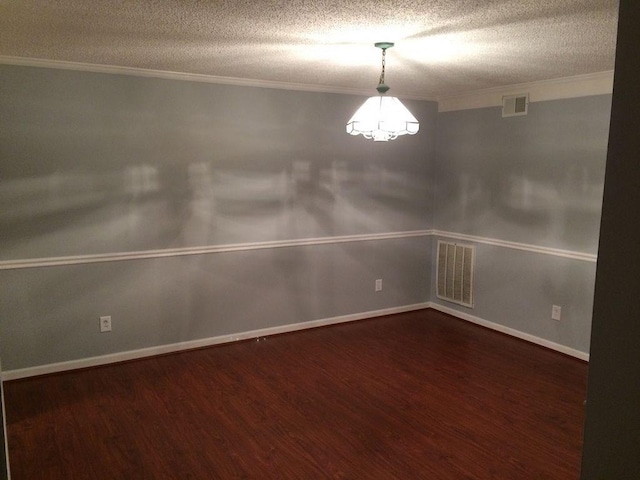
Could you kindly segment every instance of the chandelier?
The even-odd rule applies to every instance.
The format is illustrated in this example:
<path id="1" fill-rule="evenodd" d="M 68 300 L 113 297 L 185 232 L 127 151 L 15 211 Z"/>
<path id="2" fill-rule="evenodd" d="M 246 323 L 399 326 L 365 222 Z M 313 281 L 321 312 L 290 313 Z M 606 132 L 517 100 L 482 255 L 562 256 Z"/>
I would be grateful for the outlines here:
<path id="1" fill-rule="evenodd" d="M 419 129 L 419 122 L 400 101 L 397 97 L 386 96 L 386 92 L 391 88 L 385 84 L 385 64 L 386 50 L 394 46 L 392 42 L 377 42 L 374 47 L 382 49 L 382 68 L 377 89 L 379 95 L 369 97 L 355 113 L 346 125 L 346 132 L 352 135 L 362 134 L 365 138 L 377 141 L 385 141 L 392 140 L 401 135 L 408 134 L 412 135 L 417 133 Z"/>

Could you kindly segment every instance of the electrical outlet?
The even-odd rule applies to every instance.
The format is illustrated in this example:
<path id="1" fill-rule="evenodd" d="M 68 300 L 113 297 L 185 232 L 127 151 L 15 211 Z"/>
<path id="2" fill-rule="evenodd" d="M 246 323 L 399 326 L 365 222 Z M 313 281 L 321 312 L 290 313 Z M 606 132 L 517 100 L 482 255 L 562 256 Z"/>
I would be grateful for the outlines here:
<path id="1" fill-rule="evenodd" d="M 552 316 L 551 314 L 552 319 L 557 321 L 561 320 L 561 306 L 555 305 L 553 305 L 552 308 Z"/>
<path id="2" fill-rule="evenodd" d="M 111 316 L 101 316 L 100 319 L 100 333 L 109 332 L 112 330 Z"/>
<path id="3" fill-rule="evenodd" d="M 376 279 L 375 282 L 375 291 L 378 292 L 382 291 L 382 279 Z"/>

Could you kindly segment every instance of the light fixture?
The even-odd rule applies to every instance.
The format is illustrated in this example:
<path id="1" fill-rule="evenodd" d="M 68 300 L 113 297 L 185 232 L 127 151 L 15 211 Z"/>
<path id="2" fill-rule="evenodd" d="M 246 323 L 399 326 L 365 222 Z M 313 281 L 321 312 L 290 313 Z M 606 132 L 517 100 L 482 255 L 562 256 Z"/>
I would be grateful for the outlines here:
<path id="1" fill-rule="evenodd" d="M 359 108 L 346 125 L 346 132 L 352 135 L 362 134 L 365 138 L 377 141 L 386 141 L 395 139 L 400 135 L 408 134 L 412 135 L 417 133 L 419 129 L 419 123 L 397 97 L 385 96 L 390 87 L 384 83 L 386 50 L 394 46 L 392 42 L 375 42 L 375 47 L 382 49 L 382 69 L 377 89 L 379 95 L 368 98 L 363 105 Z"/>

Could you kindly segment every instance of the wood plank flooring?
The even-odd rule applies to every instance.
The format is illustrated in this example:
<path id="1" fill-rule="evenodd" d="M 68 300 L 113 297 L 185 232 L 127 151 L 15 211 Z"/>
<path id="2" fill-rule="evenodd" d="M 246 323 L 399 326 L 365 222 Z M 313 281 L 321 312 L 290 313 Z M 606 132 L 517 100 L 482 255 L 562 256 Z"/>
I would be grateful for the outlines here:
<path id="1" fill-rule="evenodd" d="M 577 479 L 579 475 L 587 373 L 586 363 L 429 310 L 373 319 L 79 371 L 7 382 L 5 386 L 10 461 L 13 479 L 377 479 Z"/>

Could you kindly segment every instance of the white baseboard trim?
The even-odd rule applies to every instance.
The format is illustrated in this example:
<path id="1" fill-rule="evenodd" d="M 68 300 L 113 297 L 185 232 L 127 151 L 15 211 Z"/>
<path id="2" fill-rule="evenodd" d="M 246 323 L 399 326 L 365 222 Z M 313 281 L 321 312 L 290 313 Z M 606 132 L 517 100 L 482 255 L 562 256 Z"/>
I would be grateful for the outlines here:
<path id="1" fill-rule="evenodd" d="M 589 360 L 589 354 L 551 341 L 492 322 L 483 319 L 434 302 L 428 302 L 428 307 L 466 321 L 530 342 L 550 349 L 588 362 Z"/>
<path id="2" fill-rule="evenodd" d="M 104 365 L 200 348 L 256 338 L 326 326 L 360 320 L 430 308 L 466 321 L 533 343 L 585 361 L 589 361 L 589 354 L 492 322 L 483 319 L 433 302 L 415 304 L 316 320 L 207 338 L 122 352 L 111 354 L 20 369 L 2 371 L 2 382 L 7 381 Z"/>
<path id="3" fill-rule="evenodd" d="M 20 369 L 2 371 L 2 381 L 6 381 L 79 369 L 98 366 L 188 350 L 261 337 L 348 322 L 388 315 L 424 309 L 428 308 L 428 302 L 359 313 L 267 328 L 220 336 L 152 347 L 111 354 Z"/>

